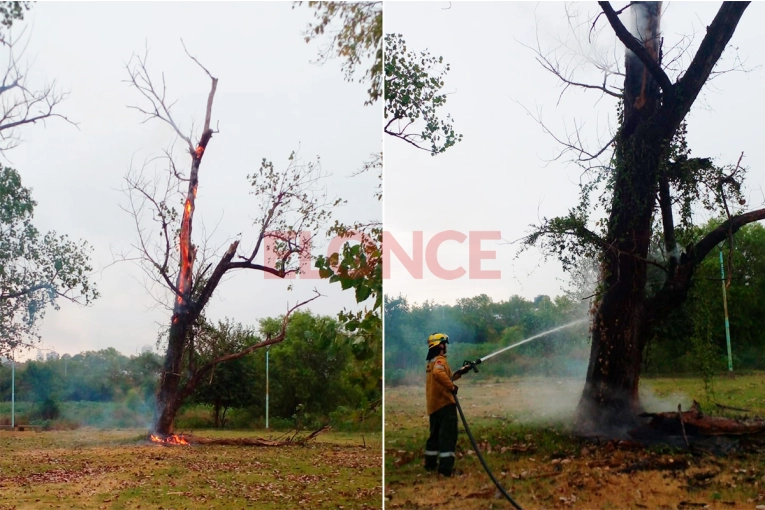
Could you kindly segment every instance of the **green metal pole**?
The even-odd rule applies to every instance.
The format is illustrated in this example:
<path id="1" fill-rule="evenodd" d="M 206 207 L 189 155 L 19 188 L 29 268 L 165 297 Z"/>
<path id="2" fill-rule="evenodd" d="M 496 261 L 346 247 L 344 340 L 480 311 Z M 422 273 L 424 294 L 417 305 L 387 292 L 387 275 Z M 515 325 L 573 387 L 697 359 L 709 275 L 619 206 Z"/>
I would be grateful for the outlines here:
<path id="1" fill-rule="evenodd" d="M 15 428 L 15 357 L 12 352 L 12 413 L 11 411 L 12 419 L 12 428 Z"/>
<path id="2" fill-rule="evenodd" d="M 723 257 L 722 249 L 720 249 L 719 254 L 721 271 L 722 289 L 724 306 L 726 339 L 727 344 L 728 366 L 729 371 L 733 371 L 731 344 L 729 327 L 729 323 L 726 290 L 724 270 Z"/>
<path id="3" fill-rule="evenodd" d="M 269 347 L 267 347 L 266 356 L 266 406 L 265 425 L 267 430 L 269 427 L 269 421 L 268 423 L 269 415 Z"/>

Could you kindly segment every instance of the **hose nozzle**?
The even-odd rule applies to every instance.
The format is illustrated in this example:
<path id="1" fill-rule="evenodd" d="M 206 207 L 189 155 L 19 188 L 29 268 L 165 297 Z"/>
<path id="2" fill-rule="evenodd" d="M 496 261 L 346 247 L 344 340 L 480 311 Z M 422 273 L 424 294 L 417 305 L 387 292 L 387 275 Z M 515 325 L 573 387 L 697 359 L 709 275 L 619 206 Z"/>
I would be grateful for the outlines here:
<path id="1" fill-rule="evenodd" d="M 473 361 L 469 360 L 464 360 L 462 368 L 461 370 L 464 374 L 472 369 L 474 372 L 478 373 L 477 367 L 475 367 L 481 363 L 481 359 L 480 358 Z"/>

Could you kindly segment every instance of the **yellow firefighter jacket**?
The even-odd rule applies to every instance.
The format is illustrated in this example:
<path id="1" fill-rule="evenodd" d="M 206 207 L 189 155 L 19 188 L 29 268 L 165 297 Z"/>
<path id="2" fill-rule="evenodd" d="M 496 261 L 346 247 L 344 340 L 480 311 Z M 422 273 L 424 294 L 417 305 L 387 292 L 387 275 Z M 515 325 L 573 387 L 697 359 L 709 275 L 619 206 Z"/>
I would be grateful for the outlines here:
<path id="1" fill-rule="evenodd" d="M 426 372 L 426 393 L 427 411 L 428 415 L 447 405 L 456 403 L 452 392 L 455 386 L 451 379 L 452 373 L 445 356 L 440 354 L 427 363 Z"/>

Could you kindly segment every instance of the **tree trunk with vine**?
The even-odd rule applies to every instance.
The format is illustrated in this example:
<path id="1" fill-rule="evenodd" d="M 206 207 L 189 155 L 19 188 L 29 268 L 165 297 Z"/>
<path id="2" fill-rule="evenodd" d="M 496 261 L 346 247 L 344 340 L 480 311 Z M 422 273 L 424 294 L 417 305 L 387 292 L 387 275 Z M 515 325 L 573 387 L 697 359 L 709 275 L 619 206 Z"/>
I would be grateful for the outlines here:
<path id="1" fill-rule="evenodd" d="M 645 13 L 640 39 L 630 35 L 608 2 L 599 3 L 618 37 L 627 46 L 621 127 L 616 137 L 612 199 L 602 254 L 601 294 L 593 314 L 591 351 L 585 386 L 577 411 L 577 423 L 580 430 L 616 433 L 635 424 L 640 407 L 638 392 L 642 353 L 654 325 L 682 303 L 687 296 L 696 267 L 713 246 L 745 224 L 765 217 L 765 211 L 761 210 L 734 217 L 694 245 L 689 245 L 681 256 L 668 245 L 674 244 L 674 228 L 671 221 L 671 207 L 665 209 L 664 196 L 666 184 L 662 169 L 675 134 L 732 35 L 746 7 L 746 3 L 726 2 L 718 12 L 688 70 L 676 83 L 672 83 L 661 68 L 661 56 L 658 26 L 660 2 L 634 2 L 634 6 Z M 653 220 L 658 204 L 664 216 L 664 234 L 670 256 L 667 279 L 658 293 L 650 298 L 646 296 L 647 268 Z"/>

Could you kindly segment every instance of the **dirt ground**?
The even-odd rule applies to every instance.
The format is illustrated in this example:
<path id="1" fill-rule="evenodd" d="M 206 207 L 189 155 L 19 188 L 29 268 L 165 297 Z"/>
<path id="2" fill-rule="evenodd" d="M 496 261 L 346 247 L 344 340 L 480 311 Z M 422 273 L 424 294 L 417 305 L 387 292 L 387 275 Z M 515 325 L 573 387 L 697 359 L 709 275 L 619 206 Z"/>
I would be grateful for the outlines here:
<path id="1" fill-rule="evenodd" d="M 532 378 L 483 381 L 462 379 L 459 395 L 466 417 L 491 469 L 515 500 L 525 509 L 547 508 L 648 509 L 734 508 L 765 509 L 765 437 L 742 438 L 724 442 L 726 453 L 720 454 L 720 449 L 678 448 L 663 446 L 644 447 L 628 441 L 587 440 L 570 435 L 570 422 L 584 383 L 568 379 Z M 461 425 L 457 449 L 456 476 L 449 478 L 427 473 L 422 468 L 424 443 L 427 436 L 427 417 L 424 411 L 424 390 L 420 387 L 386 388 L 385 508 L 496 509 L 512 507 L 500 495 L 479 463 Z M 644 381 L 640 397 L 651 411 L 675 411 L 679 402 L 685 410 L 704 393 L 702 383 L 687 380 L 657 379 Z M 747 408 L 761 415 L 765 414 L 765 373 L 717 382 L 717 395 L 739 395 L 741 401 L 726 399 L 726 405 L 749 403 Z"/>
<path id="2" fill-rule="evenodd" d="M 169 446 L 151 444 L 145 440 L 146 430 L 106 431 L 81 429 L 76 431 L 54 432 L 0 432 L 0 509 L 66 508 L 71 509 L 160 509 L 233 508 L 283 509 L 288 508 L 369 509 L 382 507 L 381 435 L 328 434 L 305 446 L 265 447 L 215 446 L 211 445 Z M 228 432 L 221 437 L 252 437 L 254 432 Z M 222 435 L 214 431 L 196 431 L 195 435 L 213 437 Z"/>

